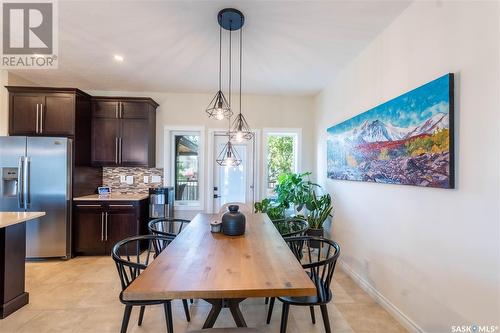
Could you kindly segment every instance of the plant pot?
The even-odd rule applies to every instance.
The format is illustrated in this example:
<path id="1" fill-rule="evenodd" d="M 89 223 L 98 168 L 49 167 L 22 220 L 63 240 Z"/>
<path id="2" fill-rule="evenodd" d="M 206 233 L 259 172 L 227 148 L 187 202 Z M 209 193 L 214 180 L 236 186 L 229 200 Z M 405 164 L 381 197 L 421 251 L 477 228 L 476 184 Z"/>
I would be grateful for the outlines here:
<path id="1" fill-rule="evenodd" d="M 324 235 L 324 229 L 322 228 L 309 228 L 306 233 L 307 233 L 308 236 L 319 237 L 323 237 Z M 314 241 L 314 240 L 310 242 L 310 246 L 313 248 L 319 248 L 321 244 L 319 241 Z"/>

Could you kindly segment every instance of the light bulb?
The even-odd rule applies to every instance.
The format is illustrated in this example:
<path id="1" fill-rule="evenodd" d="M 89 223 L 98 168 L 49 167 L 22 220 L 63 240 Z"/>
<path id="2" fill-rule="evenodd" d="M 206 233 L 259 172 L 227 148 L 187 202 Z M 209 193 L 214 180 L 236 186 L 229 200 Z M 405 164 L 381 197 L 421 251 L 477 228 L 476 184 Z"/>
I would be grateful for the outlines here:
<path id="1" fill-rule="evenodd" d="M 226 166 L 230 166 L 229 167 L 233 166 L 235 162 L 233 157 L 227 157 L 225 161 L 226 162 Z"/>
<path id="2" fill-rule="evenodd" d="M 216 109 L 215 118 L 218 120 L 223 120 L 224 118 L 224 112 L 222 108 L 218 108 Z"/>
<path id="3" fill-rule="evenodd" d="M 237 133 L 235 135 L 235 140 L 238 142 L 242 142 L 243 140 L 243 135 L 242 131 L 237 131 Z"/>

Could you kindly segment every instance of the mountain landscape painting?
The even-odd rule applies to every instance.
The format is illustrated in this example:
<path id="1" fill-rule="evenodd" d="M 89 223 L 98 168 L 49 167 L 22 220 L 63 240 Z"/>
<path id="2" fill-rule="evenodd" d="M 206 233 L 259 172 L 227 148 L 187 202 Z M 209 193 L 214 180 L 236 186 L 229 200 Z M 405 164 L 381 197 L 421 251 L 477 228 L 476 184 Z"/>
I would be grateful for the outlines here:
<path id="1" fill-rule="evenodd" d="M 327 176 L 332 179 L 349 180 L 408 185 L 443 188 L 454 188 L 453 123 L 453 74 L 448 74 L 439 78 L 328 129 L 327 148 Z"/>

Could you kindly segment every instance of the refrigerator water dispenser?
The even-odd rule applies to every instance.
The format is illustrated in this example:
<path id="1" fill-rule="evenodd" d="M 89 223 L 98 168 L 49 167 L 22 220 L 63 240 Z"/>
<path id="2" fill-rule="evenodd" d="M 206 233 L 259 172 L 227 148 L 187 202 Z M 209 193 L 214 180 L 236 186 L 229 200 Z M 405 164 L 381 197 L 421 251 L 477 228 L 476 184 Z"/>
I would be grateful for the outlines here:
<path id="1" fill-rule="evenodd" d="M 17 196 L 18 192 L 18 169 L 16 168 L 8 168 L 4 167 L 3 169 L 2 167 L 2 196 L 5 197 L 13 197 Z"/>

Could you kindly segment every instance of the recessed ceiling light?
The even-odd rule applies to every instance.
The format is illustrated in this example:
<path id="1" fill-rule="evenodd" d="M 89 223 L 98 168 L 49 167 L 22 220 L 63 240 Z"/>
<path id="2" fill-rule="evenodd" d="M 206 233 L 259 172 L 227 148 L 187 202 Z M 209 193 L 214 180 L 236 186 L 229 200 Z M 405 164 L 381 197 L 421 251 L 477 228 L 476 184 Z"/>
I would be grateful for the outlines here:
<path id="1" fill-rule="evenodd" d="M 124 60 L 124 57 L 120 55 L 114 55 L 114 60 L 121 62 Z"/>

